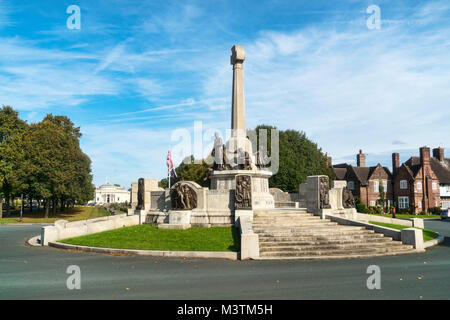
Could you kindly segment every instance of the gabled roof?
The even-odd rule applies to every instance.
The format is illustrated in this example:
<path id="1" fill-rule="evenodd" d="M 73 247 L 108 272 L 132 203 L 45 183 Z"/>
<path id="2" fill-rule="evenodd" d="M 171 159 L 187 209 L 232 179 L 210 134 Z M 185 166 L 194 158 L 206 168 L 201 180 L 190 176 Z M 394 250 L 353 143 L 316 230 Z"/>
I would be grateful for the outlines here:
<path id="1" fill-rule="evenodd" d="M 415 178 L 417 174 L 421 167 L 420 158 L 421 157 L 412 157 L 403 164 L 408 167 L 408 168 L 411 172 L 413 178 Z"/>
<path id="2" fill-rule="evenodd" d="M 369 181 L 372 175 L 378 167 L 380 167 L 385 170 L 391 180 L 392 175 L 388 167 L 382 167 L 379 163 L 377 166 L 367 167 L 359 167 L 346 164 L 340 164 L 338 165 L 334 165 L 333 168 L 338 180 L 345 180 L 345 177 L 348 171 L 352 171 L 358 180 L 363 186 L 368 185 L 368 181 Z"/>
<path id="3" fill-rule="evenodd" d="M 347 172 L 347 168 L 345 168 L 333 167 L 333 169 L 335 173 L 338 180 L 345 180 L 345 177 Z"/>
<path id="4" fill-rule="evenodd" d="M 444 184 L 450 184 L 450 159 L 447 158 L 443 160 L 445 161 L 440 161 L 435 158 L 431 158 L 430 164 L 432 169 L 436 175 L 439 180 L 439 183 Z"/>

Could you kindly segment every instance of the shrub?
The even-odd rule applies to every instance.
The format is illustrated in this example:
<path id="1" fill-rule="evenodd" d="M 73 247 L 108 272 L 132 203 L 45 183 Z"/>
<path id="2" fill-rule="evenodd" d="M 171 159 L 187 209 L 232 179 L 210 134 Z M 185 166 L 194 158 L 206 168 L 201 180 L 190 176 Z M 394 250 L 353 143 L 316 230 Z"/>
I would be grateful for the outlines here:
<path id="1" fill-rule="evenodd" d="M 428 209 L 428 213 L 435 215 L 440 215 L 441 211 L 441 208 L 439 207 L 431 207 Z"/>
<path id="2" fill-rule="evenodd" d="M 380 207 L 376 206 L 370 206 L 367 211 L 367 213 L 372 214 L 380 214 L 382 213 L 382 209 Z"/>
<path id="3" fill-rule="evenodd" d="M 364 203 L 358 203 L 356 206 L 357 212 L 362 213 L 366 213 L 367 211 L 366 207 Z"/>

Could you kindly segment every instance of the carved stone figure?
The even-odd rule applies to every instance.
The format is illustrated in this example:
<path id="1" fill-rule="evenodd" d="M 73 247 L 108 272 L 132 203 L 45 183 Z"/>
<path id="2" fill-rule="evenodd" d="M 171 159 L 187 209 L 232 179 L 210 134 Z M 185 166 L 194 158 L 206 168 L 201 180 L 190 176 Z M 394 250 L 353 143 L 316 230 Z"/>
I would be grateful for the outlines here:
<path id="1" fill-rule="evenodd" d="M 344 209 L 345 208 L 354 208 L 355 206 L 355 201 L 352 193 L 351 190 L 350 190 L 345 187 L 344 189 L 343 187 L 343 197 L 342 201 Z"/>
<path id="2" fill-rule="evenodd" d="M 265 155 L 264 151 L 263 146 L 260 146 L 259 149 L 256 154 L 256 164 L 257 168 L 261 169 L 266 167 L 267 165 L 267 155 Z"/>
<path id="3" fill-rule="evenodd" d="M 222 139 L 216 131 L 215 135 L 214 148 L 212 154 L 214 157 L 214 169 L 217 170 L 222 171 L 224 168 L 224 145 Z"/>
<path id="4" fill-rule="evenodd" d="M 142 178 L 138 180 L 138 192 L 137 197 L 138 203 L 136 207 L 136 210 L 143 210 L 144 208 L 144 191 L 145 193 L 144 186 L 144 179 Z"/>
<path id="5" fill-rule="evenodd" d="M 319 184 L 320 204 L 320 208 L 323 209 L 330 209 L 331 207 L 331 205 L 329 203 L 329 188 L 328 177 L 320 177 Z"/>
<path id="6" fill-rule="evenodd" d="M 238 152 L 238 168 L 241 170 L 251 170 L 252 168 L 252 163 L 251 158 L 248 152 L 243 150 L 244 149 L 239 148 L 237 154 Z"/>
<path id="7" fill-rule="evenodd" d="M 197 194 L 188 184 L 175 184 L 171 191 L 171 201 L 173 209 L 182 210 L 191 210 L 197 208 Z"/>
<path id="8" fill-rule="evenodd" d="M 241 175 L 237 175 L 239 176 L 236 176 L 235 207 L 237 209 L 251 209 L 252 207 L 251 177 L 249 176 Z"/>

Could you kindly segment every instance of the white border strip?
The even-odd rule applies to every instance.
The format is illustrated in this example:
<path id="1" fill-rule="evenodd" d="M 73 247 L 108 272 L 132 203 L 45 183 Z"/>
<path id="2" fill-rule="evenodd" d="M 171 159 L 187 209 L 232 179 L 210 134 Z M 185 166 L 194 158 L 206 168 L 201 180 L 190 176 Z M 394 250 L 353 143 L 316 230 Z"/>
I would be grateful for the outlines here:
<path id="1" fill-rule="evenodd" d="M 73 245 L 57 242 L 49 242 L 48 245 L 55 248 L 70 250 L 77 250 L 87 252 L 101 253 L 108 254 L 124 254 L 144 256 L 171 257 L 196 258 L 214 258 L 221 259 L 238 260 L 239 252 L 218 252 L 196 251 L 169 251 L 147 250 L 119 249 L 111 248 L 89 247 L 87 246 Z"/>

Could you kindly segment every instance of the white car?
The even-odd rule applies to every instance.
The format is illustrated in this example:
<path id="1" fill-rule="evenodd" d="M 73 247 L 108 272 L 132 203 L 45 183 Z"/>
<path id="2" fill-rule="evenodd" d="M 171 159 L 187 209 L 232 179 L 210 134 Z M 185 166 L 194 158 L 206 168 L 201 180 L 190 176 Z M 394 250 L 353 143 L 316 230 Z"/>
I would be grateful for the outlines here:
<path id="1" fill-rule="evenodd" d="M 449 213 L 450 209 L 448 207 L 447 209 L 443 209 L 441 212 L 441 219 L 445 219 L 449 218 L 450 212 Z"/>

